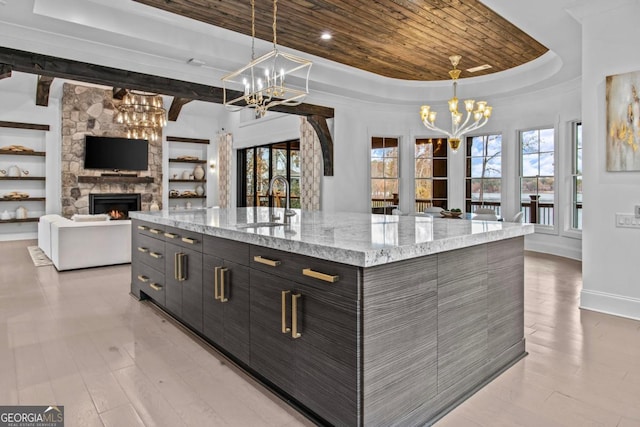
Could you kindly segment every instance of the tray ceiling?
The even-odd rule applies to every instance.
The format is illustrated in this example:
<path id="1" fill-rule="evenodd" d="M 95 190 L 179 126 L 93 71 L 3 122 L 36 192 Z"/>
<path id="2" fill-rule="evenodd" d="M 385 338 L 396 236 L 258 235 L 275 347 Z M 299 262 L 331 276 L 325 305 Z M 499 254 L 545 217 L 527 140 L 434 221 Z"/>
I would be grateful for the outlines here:
<path id="1" fill-rule="evenodd" d="M 277 41 L 279 46 L 284 46 L 387 77 L 405 80 L 432 81 L 449 79 L 447 72 L 451 67 L 448 57 L 456 53 L 463 57 L 459 68 L 463 70 L 462 78 L 494 73 L 522 65 L 543 55 L 548 49 L 477 0 L 329 0 L 278 0 Z M 251 35 L 251 0 L 135 0 L 134 1 L 240 33 Z M 272 42 L 272 0 L 256 0 L 256 38 Z M 486 64 L 492 68 L 471 73 L 465 70 Z M 332 39 L 327 41 L 319 38 L 324 31 L 332 34 Z M 247 62 L 251 52 L 247 51 Z"/>

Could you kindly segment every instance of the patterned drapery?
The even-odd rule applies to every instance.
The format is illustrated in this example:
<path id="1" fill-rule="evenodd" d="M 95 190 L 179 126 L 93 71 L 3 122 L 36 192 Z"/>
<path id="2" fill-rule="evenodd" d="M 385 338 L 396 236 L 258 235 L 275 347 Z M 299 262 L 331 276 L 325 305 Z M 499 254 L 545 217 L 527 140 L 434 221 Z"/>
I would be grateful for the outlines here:
<path id="1" fill-rule="evenodd" d="M 320 210 L 320 196 L 321 184 L 323 173 L 323 162 L 322 153 L 319 140 L 315 131 L 305 117 L 301 117 L 300 138 L 301 178 L 301 210 Z"/>
<path id="2" fill-rule="evenodd" d="M 223 134 L 219 134 L 217 138 L 218 148 L 218 171 L 219 193 L 219 206 L 222 208 L 227 208 L 231 207 L 231 182 L 232 160 L 232 136 L 229 132 Z"/>

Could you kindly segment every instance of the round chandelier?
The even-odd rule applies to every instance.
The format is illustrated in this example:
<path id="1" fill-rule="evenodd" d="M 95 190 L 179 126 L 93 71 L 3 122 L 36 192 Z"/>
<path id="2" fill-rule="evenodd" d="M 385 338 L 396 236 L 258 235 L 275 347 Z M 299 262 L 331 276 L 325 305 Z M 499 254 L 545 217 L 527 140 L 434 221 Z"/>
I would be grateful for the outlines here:
<path id="1" fill-rule="evenodd" d="M 167 124 L 166 111 L 163 107 L 163 100 L 161 96 L 157 94 L 148 94 L 135 91 L 127 90 L 122 102 L 117 108 L 116 122 L 124 125 L 127 132 L 127 137 L 135 139 L 146 139 L 154 141 L 160 137 L 161 129 Z"/>
<path id="2" fill-rule="evenodd" d="M 478 129 L 485 125 L 488 121 L 492 112 L 492 107 L 488 106 L 486 101 L 479 101 L 476 103 L 473 99 L 464 100 L 464 104 L 466 112 L 466 116 L 463 122 L 463 114 L 458 111 L 457 81 L 462 71 L 456 68 L 461 58 L 460 54 L 448 57 L 454 69 L 449 71 L 449 75 L 453 82 L 453 97 L 448 101 L 449 109 L 451 114 L 452 128 L 450 132 L 435 126 L 437 112 L 431 110 L 429 105 L 425 105 L 421 106 L 420 113 L 421 119 L 425 127 L 431 130 L 443 133 L 447 135 L 449 144 L 453 152 L 457 151 L 460 145 L 461 139 L 465 133 Z"/>

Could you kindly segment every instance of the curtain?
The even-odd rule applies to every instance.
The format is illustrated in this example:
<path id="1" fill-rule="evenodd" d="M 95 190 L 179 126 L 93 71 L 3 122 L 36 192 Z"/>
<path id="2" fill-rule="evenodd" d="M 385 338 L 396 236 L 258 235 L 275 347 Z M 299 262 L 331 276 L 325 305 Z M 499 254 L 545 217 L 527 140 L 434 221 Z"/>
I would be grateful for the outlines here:
<path id="1" fill-rule="evenodd" d="M 222 208 L 231 208 L 231 181 L 232 161 L 232 136 L 229 132 L 223 134 L 219 134 L 217 138 L 218 148 L 218 173 L 219 195 L 219 206 Z"/>
<path id="2" fill-rule="evenodd" d="M 301 206 L 301 210 L 320 210 L 320 198 L 321 182 L 323 174 L 323 162 L 322 153 L 319 140 L 315 131 L 305 117 L 301 117 L 300 138 L 301 178 L 300 188 Z"/>

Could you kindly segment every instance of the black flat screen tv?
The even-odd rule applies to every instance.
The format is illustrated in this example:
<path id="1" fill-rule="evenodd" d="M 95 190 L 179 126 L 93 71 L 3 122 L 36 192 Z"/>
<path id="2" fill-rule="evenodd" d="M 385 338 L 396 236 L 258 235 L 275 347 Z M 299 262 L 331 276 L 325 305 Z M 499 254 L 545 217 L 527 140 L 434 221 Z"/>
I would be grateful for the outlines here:
<path id="1" fill-rule="evenodd" d="M 148 169 L 148 141 L 145 139 L 133 139 L 113 137 L 102 137 L 87 135 L 85 137 L 85 146 L 84 169 L 105 169 L 117 171 L 121 170 L 136 171 L 143 171 Z"/>

